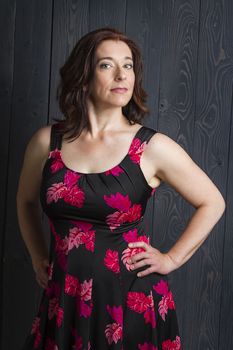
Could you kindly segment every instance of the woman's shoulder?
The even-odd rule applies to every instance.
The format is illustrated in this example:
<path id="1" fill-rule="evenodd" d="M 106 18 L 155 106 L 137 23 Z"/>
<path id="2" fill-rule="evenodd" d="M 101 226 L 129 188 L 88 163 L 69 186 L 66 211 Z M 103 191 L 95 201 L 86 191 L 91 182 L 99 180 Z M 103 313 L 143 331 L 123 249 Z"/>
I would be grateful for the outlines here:
<path id="1" fill-rule="evenodd" d="M 48 155 L 50 151 L 51 133 L 52 125 L 55 125 L 53 124 L 49 124 L 40 127 L 33 133 L 27 145 L 27 152 L 36 155 L 41 158 L 46 158 Z"/>

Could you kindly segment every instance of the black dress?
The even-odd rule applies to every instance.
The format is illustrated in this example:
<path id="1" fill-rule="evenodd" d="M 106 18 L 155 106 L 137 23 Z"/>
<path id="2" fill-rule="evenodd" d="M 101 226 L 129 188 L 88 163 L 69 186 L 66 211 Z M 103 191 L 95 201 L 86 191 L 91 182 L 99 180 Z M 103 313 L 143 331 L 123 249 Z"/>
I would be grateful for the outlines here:
<path id="1" fill-rule="evenodd" d="M 48 216 L 51 232 L 49 279 L 48 287 L 44 290 L 38 311 L 22 350 L 36 349 L 46 350 L 180 350 L 181 346 L 174 300 L 169 285 L 167 276 L 156 273 L 151 273 L 143 277 L 138 277 L 137 273 L 149 267 L 149 264 L 132 271 L 126 259 L 144 250 L 140 247 L 128 248 L 129 242 L 142 241 L 150 243 L 152 233 L 144 228 L 143 216 L 148 201 L 155 191 L 147 182 L 140 167 L 140 158 L 150 138 L 157 132 L 153 129 L 143 125 L 134 136 L 127 154 L 120 163 L 107 171 L 99 173 L 82 173 L 69 169 L 63 162 L 61 152 L 61 138 L 57 131 L 60 123 L 54 123 L 51 129 L 51 150 L 43 170 L 40 197 L 43 210 Z"/>

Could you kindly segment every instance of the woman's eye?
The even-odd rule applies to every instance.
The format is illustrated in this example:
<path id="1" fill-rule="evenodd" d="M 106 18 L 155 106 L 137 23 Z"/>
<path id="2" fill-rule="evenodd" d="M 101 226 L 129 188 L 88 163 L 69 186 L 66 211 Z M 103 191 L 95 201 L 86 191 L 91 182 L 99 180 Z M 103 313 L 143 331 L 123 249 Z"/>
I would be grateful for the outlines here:
<path id="1" fill-rule="evenodd" d="M 110 64 L 104 63 L 102 64 L 100 64 L 100 66 L 101 68 L 105 66 L 110 66 Z M 124 66 L 131 66 L 129 67 L 133 68 L 133 65 L 131 64 L 127 64 Z"/>
<path id="2" fill-rule="evenodd" d="M 109 66 L 111 64 L 103 63 L 105 64 L 101 64 L 100 67 L 102 68 L 104 66 Z"/>
<path id="3" fill-rule="evenodd" d="M 125 64 L 132 67 L 130 68 L 133 68 L 133 65 L 131 64 Z"/>

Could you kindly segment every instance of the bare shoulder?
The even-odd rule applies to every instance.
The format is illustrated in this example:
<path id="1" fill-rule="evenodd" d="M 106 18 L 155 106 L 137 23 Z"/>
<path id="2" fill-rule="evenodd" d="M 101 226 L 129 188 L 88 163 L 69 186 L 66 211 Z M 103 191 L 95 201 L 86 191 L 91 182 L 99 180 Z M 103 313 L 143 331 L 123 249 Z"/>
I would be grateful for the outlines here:
<path id="1" fill-rule="evenodd" d="M 34 132 L 29 141 L 26 147 L 25 151 L 18 184 L 17 199 L 22 199 L 28 202 L 33 203 L 37 202 L 38 196 L 42 175 L 43 168 L 50 151 L 50 142 L 51 124 L 40 128 Z"/>
<path id="2" fill-rule="evenodd" d="M 207 202 L 214 202 L 223 203 L 224 201 L 222 196 L 218 189 L 205 172 L 201 169 L 184 148 L 171 138 L 163 133 L 157 132 L 151 138 L 148 144 L 148 156 L 151 163 L 153 164 L 154 174 L 165 182 L 166 182 L 170 185 L 195 207 Z"/>
<path id="3" fill-rule="evenodd" d="M 151 138 L 148 144 L 147 151 L 150 158 L 155 160 L 156 158 L 156 168 L 157 172 L 163 173 L 162 172 L 166 166 L 167 163 L 171 161 L 171 158 L 178 157 L 186 157 L 186 158 L 191 160 L 191 158 L 188 154 L 178 143 L 168 136 L 160 132 L 156 132 Z M 162 178 L 163 180 L 163 175 Z"/>
<path id="4" fill-rule="evenodd" d="M 35 131 L 31 137 L 27 145 L 26 151 L 30 151 L 27 153 L 32 153 L 35 157 L 35 155 L 39 156 L 43 158 L 44 156 L 48 155 L 50 147 L 50 139 L 51 129 L 51 125 L 47 125 L 40 128 Z"/>
<path id="5" fill-rule="evenodd" d="M 34 132 L 28 142 L 25 150 L 24 159 L 24 166 L 26 162 L 30 166 L 37 166 L 37 170 L 42 170 L 43 167 L 45 162 L 48 157 L 50 150 L 51 125 L 49 125 L 41 127 Z"/>

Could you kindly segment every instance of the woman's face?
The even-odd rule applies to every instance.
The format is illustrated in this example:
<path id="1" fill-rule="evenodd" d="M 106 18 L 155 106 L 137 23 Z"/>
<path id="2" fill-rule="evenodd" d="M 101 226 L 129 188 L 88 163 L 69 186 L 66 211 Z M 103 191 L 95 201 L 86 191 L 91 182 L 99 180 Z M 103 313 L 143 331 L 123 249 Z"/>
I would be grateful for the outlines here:
<path id="1" fill-rule="evenodd" d="M 134 88 L 135 78 L 132 53 L 130 49 L 126 43 L 122 41 L 104 40 L 99 45 L 96 50 L 94 63 L 95 62 L 94 76 L 88 87 L 91 99 L 95 105 L 102 108 L 117 107 L 122 107 L 128 104 L 132 96 Z M 125 91 L 114 91 L 111 90 L 119 87 L 128 89 Z"/>

